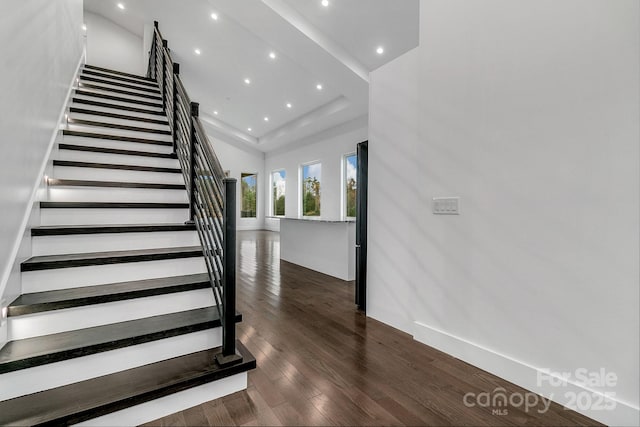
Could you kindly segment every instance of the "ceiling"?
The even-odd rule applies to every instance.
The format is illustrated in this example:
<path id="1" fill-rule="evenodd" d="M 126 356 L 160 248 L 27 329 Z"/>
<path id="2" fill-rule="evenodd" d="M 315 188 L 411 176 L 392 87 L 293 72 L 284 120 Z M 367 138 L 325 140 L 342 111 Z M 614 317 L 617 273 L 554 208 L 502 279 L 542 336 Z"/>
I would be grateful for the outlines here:
<path id="1" fill-rule="evenodd" d="M 173 59 L 181 65 L 181 76 L 192 100 L 200 103 L 201 119 L 212 133 L 241 142 L 265 152 L 288 145 L 314 134 L 351 121 L 361 121 L 368 113 L 368 73 L 418 45 L 418 0 L 330 0 L 326 7 L 317 0 L 85 0 L 85 9 L 111 20 L 143 38 L 145 25 L 150 26 L 156 19 L 163 37 L 167 40 Z M 382 54 L 375 53 L 378 47 L 385 48 Z M 125 6 L 124 10 L 117 8 L 119 2 Z"/>

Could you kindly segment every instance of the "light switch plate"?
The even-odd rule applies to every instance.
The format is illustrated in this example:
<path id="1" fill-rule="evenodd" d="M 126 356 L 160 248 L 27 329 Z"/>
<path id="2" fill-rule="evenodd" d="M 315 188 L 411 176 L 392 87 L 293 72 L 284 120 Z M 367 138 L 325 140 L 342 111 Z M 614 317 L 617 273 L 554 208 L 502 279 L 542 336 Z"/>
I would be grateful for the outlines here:
<path id="1" fill-rule="evenodd" d="M 433 197 L 433 214 L 442 215 L 460 215 L 460 197 Z"/>

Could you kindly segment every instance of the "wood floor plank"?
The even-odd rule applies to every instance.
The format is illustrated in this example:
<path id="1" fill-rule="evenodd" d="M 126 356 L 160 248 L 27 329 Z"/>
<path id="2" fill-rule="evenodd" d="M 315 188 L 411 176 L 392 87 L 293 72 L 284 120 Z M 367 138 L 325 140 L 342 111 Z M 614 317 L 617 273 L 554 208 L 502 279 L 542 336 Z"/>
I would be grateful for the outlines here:
<path id="1" fill-rule="evenodd" d="M 249 388 L 245 391 L 202 406 L 209 425 L 421 425 L 502 426 L 531 425 L 556 426 L 601 425 L 554 403 L 546 414 L 509 407 L 507 415 L 497 415 L 489 408 L 464 406 L 463 396 L 468 392 L 491 392 L 500 386 L 507 393 L 527 393 L 524 389 L 414 340 L 411 336 L 357 312 L 354 303 L 354 282 L 346 282 L 279 260 L 279 237 L 278 233 L 246 231 L 238 233 L 237 310 L 243 314 L 243 322 L 238 325 L 238 337 L 256 357 L 259 368 L 249 373 Z"/>

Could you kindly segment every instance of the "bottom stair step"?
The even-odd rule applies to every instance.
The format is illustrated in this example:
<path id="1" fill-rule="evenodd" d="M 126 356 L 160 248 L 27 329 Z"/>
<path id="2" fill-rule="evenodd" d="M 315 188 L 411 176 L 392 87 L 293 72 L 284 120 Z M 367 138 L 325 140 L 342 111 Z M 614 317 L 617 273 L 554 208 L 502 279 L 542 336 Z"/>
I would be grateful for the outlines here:
<path id="1" fill-rule="evenodd" d="M 243 359 L 242 363 L 221 369 L 214 361 L 216 355 L 222 351 L 220 347 L 190 354 L 84 381 L 5 401 L 0 402 L 0 425 L 63 425 L 74 424 L 147 402 L 185 390 L 248 371 L 256 367 L 255 357 L 237 340 L 236 347 Z"/>
<path id="2" fill-rule="evenodd" d="M 208 307 L 112 324 L 18 340 L 7 343 L 0 351 L 0 373 L 10 372 L 117 349 L 221 326 L 217 307 Z M 241 322 L 241 315 L 237 314 L 236 320 Z"/>

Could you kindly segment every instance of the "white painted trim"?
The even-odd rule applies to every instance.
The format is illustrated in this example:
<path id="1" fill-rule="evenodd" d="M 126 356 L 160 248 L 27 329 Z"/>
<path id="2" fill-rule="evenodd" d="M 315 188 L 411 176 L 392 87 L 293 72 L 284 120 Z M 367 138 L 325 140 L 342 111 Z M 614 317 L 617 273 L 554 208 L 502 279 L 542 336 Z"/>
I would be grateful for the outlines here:
<path id="1" fill-rule="evenodd" d="M 313 144 L 341 135 L 363 128 L 368 127 L 368 115 L 364 114 L 353 119 L 302 138 L 296 141 L 294 146 L 287 144 L 265 153 L 265 159 L 296 150 L 302 147 Z"/>
<path id="2" fill-rule="evenodd" d="M 539 375 L 548 375 L 544 369 L 496 352 L 480 345 L 429 326 L 416 320 L 413 327 L 414 339 L 473 365 L 564 406 L 568 403 L 569 399 L 565 393 L 586 393 L 602 396 L 601 392 L 589 389 L 580 384 L 569 380 L 560 388 L 552 386 L 546 382 L 542 385 L 537 384 Z M 596 410 L 590 409 L 584 410 L 574 409 L 579 413 L 608 425 L 623 426 L 640 426 L 640 411 L 638 407 L 630 403 L 604 396 L 604 405 L 616 405 L 614 410 Z"/>
<path id="3" fill-rule="evenodd" d="M 331 55 L 366 83 L 369 83 L 369 72 L 366 67 L 340 45 L 328 37 L 314 26 L 301 14 L 283 0 L 263 0 L 261 1 L 273 10 L 273 11 Z"/>
<path id="4" fill-rule="evenodd" d="M 77 426 L 103 426 L 107 427 L 140 425 L 195 406 L 213 400 L 247 389 L 247 373 L 243 372 L 229 377 L 176 393 L 138 405 L 77 424 Z"/>
<path id="5" fill-rule="evenodd" d="M 84 64 L 86 58 L 84 50 L 79 59 L 74 73 L 70 81 L 68 91 L 60 111 L 56 127 L 52 133 L 45 156 L 38 173 L 34 181 L 30 198 L 26 208 L 19 228 L 20 232 L 17 236 L 14 242 L 10 257 L 10 261 L 6 266 L 0 279 L 0 296 L 4 295 L 5 290 L 17 256 L 26 229 L 30 219 L 32 207 L 36 201 L 39 194 L 39 190 L 43 180 L 43 177 L 50 160 L 52 150 L 55 144 L 60 130 L 59 126 L 63 121 L 64 116 L 70 103 L 72 92 L 74 88 L 74 84 L 79 74 L 81 68 Z"/>
<path id="6" fill-rule="evenodd" d="M 305 127 L 321 119 L 328 117 L 345 109 L 352 105 L 351 101 L 342 95 L 312 110 L 305 114 L 294 119 L 271 131 L 259 138 L 258 145 L 262 146 L 280 138 L 291 132 Z M 285 143 L 286 146 L 291 143 Z"/>

